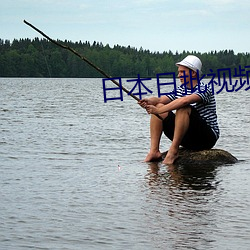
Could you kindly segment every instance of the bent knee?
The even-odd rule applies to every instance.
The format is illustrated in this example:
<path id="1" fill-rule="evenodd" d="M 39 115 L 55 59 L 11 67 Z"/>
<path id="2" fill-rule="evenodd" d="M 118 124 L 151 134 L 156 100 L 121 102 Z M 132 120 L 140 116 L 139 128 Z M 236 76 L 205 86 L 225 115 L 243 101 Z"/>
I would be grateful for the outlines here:
<path id="1" fill-rule="evenodd" d="M 163 113 L 159 114 L 159 115 L 163 120 L 167 117 L 169 112 L 167 112 Z M 165 105 L 161 103 L 159 103 L 155 105 L 158 109 L 159 108 Z"/>
<path id="2" fill-rule="evenodd" d="M 165 105 L 161 103 L 159 103 L 155 105 L 158 109 L 159 108 Z"/>

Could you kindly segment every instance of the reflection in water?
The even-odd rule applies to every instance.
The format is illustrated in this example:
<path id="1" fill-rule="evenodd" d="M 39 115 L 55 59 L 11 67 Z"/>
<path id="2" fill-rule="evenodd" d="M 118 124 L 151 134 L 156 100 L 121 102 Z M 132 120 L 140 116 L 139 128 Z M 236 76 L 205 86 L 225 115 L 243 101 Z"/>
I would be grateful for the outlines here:
<path id="1" fill-rule="evenodd" d="M 178 166 L 173 165 L 169 166 L 163 165 L 161 168 L 161 163 L 151 162 L 149 165 L 149 172 L 147 176 L 150 184 L 154 183 L 154 186 L 157 182 L 158 184 L 162 183 L 162 180 L 168 181 L 170 185 L 183 189 L 204 190 L 216 189 L 216 183 L 214 182 L 215 178 L 216 170 L 216 166 L 211 165 L 199 166 L 192 165 Z M 165 167 L 165 171 L 161 170 Z"/>
<path id="2" fill-rule="evenodd" d="M 196 167 L 198 166 L 169 166 L 161 165 L 161 163 L 149 163 L 149 169 L 146 178 L 148 182 L 150 192 L 147 198 L 149 203 L 155 203 L 154 210 L 147 215 L 152 219 L 148 222 L 149 227 L 156 228 L 163 227 L 166 232 L 167 239 L 173 244 L 170 249 L 190 247 L 190 246 L 194 249 L 198 248 L 202 246 L 212 244 L 213 240 L 212 236 L 216 227 L 215 212 L 212 205 L 216 200 L 217 185 L 216 178 L 216 168 L 213 166 Z M 162 238 L 154 236 L 153 240 L 162 243 Z M 156 217 L 152 218 L 153 213 Z"/>

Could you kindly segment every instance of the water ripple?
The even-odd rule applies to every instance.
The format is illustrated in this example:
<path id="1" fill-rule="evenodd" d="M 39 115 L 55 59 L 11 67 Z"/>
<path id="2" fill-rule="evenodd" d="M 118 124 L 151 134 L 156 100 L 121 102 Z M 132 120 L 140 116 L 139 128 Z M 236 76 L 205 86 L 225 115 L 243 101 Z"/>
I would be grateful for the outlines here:
<path id="1" fill-rule="evenodd" d="M 183 167 L 167 167 L 161 163 L 147 164 L 142 162 L 148 149 L 149 134 L 147 126 L 149 118 L 129 97 L 122 102 L 117 101 L 103 103 L 102 83 L 100 79 L 1 79 L 0 105 L 0 129 L 1 133 L 0 148 L 0 181 L 1 185 L 0 224 L 0 249 L 150 249 L 248 249 L 250 232 L 249 163 L 249 132 L 248 98 L 245 92 L 241 92 L 242 98 L 233 98 L 231 93 L 222 94 L 217 96 L 219 118 L 221 130 L 221 137 L 216 146 L 229 151 L 237 156 L 241 161 L 234 165 L 198 167 L 194 165 Z M 235 114 L 233 102 L 240 102 L 243 97 L 246 102 L 244 106 L 238 103 L 239 108 Z M 164 141 L 162 146 L 165 150 L 169 145 Z"/>

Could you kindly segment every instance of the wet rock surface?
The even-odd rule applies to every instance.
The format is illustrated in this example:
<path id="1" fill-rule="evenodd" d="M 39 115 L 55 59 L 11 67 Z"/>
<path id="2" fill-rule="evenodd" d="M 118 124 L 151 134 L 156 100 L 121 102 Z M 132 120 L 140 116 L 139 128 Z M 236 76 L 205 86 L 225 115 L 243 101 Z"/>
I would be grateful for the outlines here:
<path id="1" fill-rule="evenodd" d="M 199 165 L 214 165 L 231 164 L 235 163 L 239 160 L 230 153 L 224 150 L 220 149 L 214 149 L 198 151 L 183 149 L 182 147 L 179 151 L 179 156 L 175 162 L 173 163 L 176 165 L 188 165 L 192 164 Z M 164 160 L 167 153 L 168 152 L 164 152 L 162 156 Z"/>

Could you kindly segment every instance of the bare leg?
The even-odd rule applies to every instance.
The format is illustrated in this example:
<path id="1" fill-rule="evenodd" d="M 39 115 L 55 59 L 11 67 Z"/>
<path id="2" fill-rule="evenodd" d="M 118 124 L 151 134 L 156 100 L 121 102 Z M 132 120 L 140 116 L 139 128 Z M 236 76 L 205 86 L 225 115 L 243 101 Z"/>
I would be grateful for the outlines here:
<path id="1" fill-rule="evenodd" d="M 182 140 L 184 136 L 188 129 L 189 125 L 189 117 L 191 113 L 191 108 L 188 106 L 177 110 L 176 112 L 175 123 L 175 127 L 173 140 L 169 150 L 163 162 L 164 164 L 168 164 L 169 165 L 174 163 L 174 162 L 178 157 L 179 147 Z"/>
<path id="2" fill-rule="evenodd" d="M 150 126 L 150 137 L 151 135 L 150 144 L 150 150 L 144 161 L 147 162 L 149 162 L 160 158 L 161 157 L 161 153 L 159 149 L 159 146 L 163 128 L 162 121 L 154 115 L 151 115 Z M 164 113 L 166 114 L 161 114 L 162 119 L 163 118 L 167 117 L 168 113 Z M 157 107 L 162 106 L 162 104 L 158 104 Z"/>

